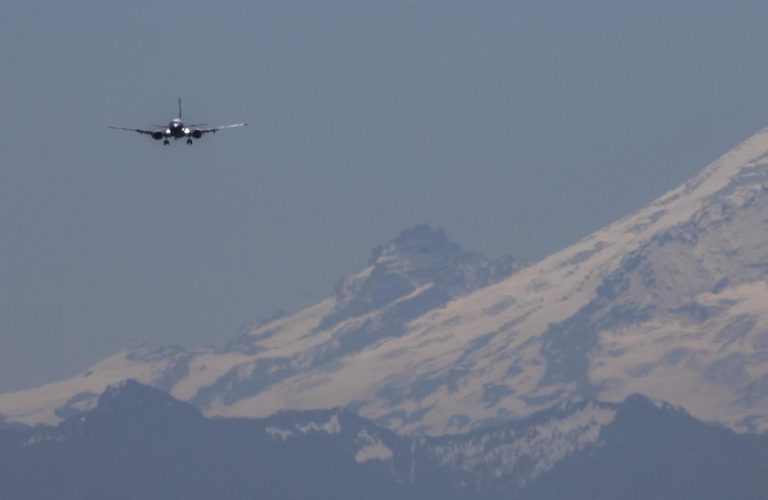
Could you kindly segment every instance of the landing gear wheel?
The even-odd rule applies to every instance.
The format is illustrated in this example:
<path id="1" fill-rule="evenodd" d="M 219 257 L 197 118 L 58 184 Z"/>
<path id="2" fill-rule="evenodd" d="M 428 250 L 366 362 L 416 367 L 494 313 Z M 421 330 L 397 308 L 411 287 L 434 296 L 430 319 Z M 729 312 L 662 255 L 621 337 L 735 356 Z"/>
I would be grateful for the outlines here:
<path id="1" fill-rule="evenodd" d="M 191 145 L 193 144 L 193 141 L 191 139 L 187 139 L 186 144 Z"/>
<path id="2" fill-rule="evenodd" d="M 168 145 L 169 143 L 170 142 L 166 139 L 165 141 L 164 139 L 163 145 Z"/>

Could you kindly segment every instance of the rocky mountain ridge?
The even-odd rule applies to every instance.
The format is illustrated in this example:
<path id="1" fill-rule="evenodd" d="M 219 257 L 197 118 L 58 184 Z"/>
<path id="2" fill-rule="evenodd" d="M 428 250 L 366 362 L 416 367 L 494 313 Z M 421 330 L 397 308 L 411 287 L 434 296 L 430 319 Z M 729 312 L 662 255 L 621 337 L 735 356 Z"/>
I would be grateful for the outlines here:
<path id="1" fill-rule="evenodd" d="M 132 380 L 108 388 L 99 398 L 97 407 L 66 419 L 57 426 L 0 428 L 0 481 L 3 485 L 3 499 L 52 498 L 81 500 L 95 498 L 234 499 L 260 497 L 276 499 L 301 498 L 409 499 L 436 498 L 451 500 L 518 498 L 561 498 L 564 490 L 574 499 L 599 498 L 759 498 L 768 488 L 768 479 L 761 468 L 768 458 L 768 438 L 741 435 L 697 422 L 682 410 L 635 395 L 620 403 L 581 402 L 565 403 L 524 420 L 464 434 L 431 438 L 406 438 L 342 409 L 282 412 L 264 419 L 207 419 L 194 407 Z"/>

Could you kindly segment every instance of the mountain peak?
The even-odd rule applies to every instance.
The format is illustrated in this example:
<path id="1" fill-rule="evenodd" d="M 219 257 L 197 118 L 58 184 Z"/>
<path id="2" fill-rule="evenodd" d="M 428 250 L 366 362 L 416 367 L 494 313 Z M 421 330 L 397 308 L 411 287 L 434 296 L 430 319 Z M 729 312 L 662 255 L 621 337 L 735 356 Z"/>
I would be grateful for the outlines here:
<path id="1" fill-rule="evenodd" d="M 148 395 L 153 396 L 163 395 L 162 391 L 141 383 L 134 379 L 127 379 L 117 383 L 109 385 L 99 398 L 100 405 L 110 401 L 126 399 L 140 399 Z"/>
<path id="2" fill-rule="evenodd" d="M 459 245 L 450 239 L 442 228 L 432 226 L 428 224 L 421 224 L 404 230 L 396 237 L 388 243 L 375 247 L 369 259 L 369 265 L 388 260 L 398 256 L 429 254 L 449 256 L 462 254 L 464 252 Z"/>
<path id="3" fill-rule="evenodd" d="M 141 416 L 158 417 L 162 415 L 167 415 L 173 418 L 202 418 L 200 411 L 188 403 L 178 401 L 165 392 L 132 379 L 128 379 L 109 386 L 98 398 L 98 404 L 92 412 L 104 415 L 118 415 L 128 418 L 135 419 Z"/>
<path id="4" fill-rule="evenodd" d="M 372 251 L 368 267 L 358 273 L 341 280 L 334 289 L 337 302 L 335 310 L 322 321 L 320 328 L 326 328 L 346 319 L 362 315 L 395 303 L 410 302 L 417 298 L 424 299 L 423 305 L 416 308 L 411 307 L 412 314 L 419 310 L 426 311 L 425 306 L 436 307 L 451 299 L 503 278 L 522 267 L 523 261 L 507 257 L 496 261 L 490 261 L 477 254 L 463 250 L 460 245 L 450 239 L 443 229 L 425 223 L 404 230 L 388 243 L 378 246 Z"/>

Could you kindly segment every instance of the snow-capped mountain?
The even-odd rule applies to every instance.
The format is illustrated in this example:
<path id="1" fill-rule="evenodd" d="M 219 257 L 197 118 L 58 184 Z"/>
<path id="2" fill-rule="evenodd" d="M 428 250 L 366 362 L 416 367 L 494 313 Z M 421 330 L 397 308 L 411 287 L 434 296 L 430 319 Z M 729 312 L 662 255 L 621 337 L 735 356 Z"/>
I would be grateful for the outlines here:
<path id="1" fill-rule="evenodd" d="M 206 419 L 189 403 L 180 402 L 163 392 L 130 380 L 106 389 L 95 408 L 67 418 L 57 426 L 0 428 L 0 481 L 5 499 L 45 498 L 74 499 L 128 498 L 209 499 L 271 498 L 408 499 L 439 498 L 450 500 L 521 498 L 562 498 L 565 491 L 571 499 L 616 498 L 700 499 L 705 498 L 763 498 L 768 486 L 764 465 L 768 459 L 768 437 L 742 435 L 698 422 L 682 410 L 635 395 L 620 403 L 583 402 L 559 405 L 523 420 L 465 434 L 433 438 L 405 438 L 342 409 L 282 412 L 264 419 Z"/>
<path id="2" fill-rule="evenodd" d="M 28 399 L 29 391 L 0 395 L 7 404 L 0 403 L 0 415 L 6 412 L 13 420 L 30 423 L 55 421 L 93 407 L 100 393 L 108 385 L 131 378 L 171 392 L 176 396 L 204 407 L 223 400 L 232 403 L 259 392 L 265 387 L 291 376 L 307 367 L 329 365 L 339 358 L 362 351 L 382 339 L 404 334 L 410 320 L 445 304 L 452 299 L 505 278 L 528 263 L 509 256 L 491 262 L 476 254 L 464 251 L 440 229 L 423 224 L 404 231 L 393 240 L 374 249 L 366 269 L 337 283 L 332 297 L 295 315 L 278 314 L 231 341 L 224 349 L 201 349 L 188 351 L 172 346 L 153 348 L 140 344 L 100 362 L 77 377 L 34 389 L 32 398 Z"/>
<path id="3" fill-rule="evenodd" d="M 684 407 L 696 417 L 724 423 L 737 430 L 764 431 L 768 428 L 768 129 L 758 133 L 682 185 L 632 215 L 535 264 L 523 266 L 513 259 L 490 263 L 460 250 L 440 231 L 424 226 L 408 231 L 373 253 L 369 267 L 339 283 L 332 297 L 302 311 L 258 325 L 222 350 L 135 349 L 117 354 L 76 377 L 26 391 L 0 395 L 0 412 L 15 421 L 44 422 L 93 406 L 97 394 L 109 384 L 131 377 L 167 390 L 177 398 L 192 402 L 210 416 L 265 416 L 280 410 L 343 406 L 386 427 L 407 433 L 443 434 L 463 432 L 530 415 L 563 402 L 584 399 L 619 401 L 635 392 Z"/>

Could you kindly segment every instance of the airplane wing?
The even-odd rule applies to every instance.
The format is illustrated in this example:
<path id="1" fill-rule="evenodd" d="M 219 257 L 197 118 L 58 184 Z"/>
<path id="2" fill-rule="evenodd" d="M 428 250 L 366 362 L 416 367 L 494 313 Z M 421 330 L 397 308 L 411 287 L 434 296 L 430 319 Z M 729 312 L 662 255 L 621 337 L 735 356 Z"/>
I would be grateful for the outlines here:
<path id="1" fill-rule="evenodd" d="M 137 132 L 141 134 L 152 135 L 158 132 L 163 133 L 159 131 L 154 131 L 138 129 L 121 127 L 113 126 L 109 126 L 108 128 L 120 130 L 132 131 Z"/>
<path id="2" fill-rule="evenodd" d="M 247 126 L 247 123 L 236 123 L 238 124 L 223 125 L 210 128 L 201 128 L 195 129 L 202 134 L 211 133 L 215 133 L 220 130 L 225 129 Z"/>

